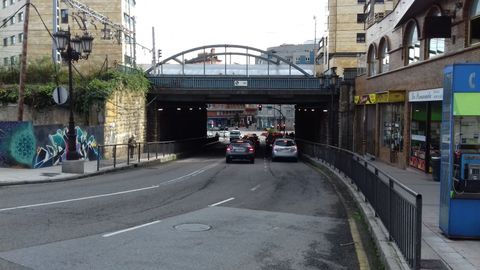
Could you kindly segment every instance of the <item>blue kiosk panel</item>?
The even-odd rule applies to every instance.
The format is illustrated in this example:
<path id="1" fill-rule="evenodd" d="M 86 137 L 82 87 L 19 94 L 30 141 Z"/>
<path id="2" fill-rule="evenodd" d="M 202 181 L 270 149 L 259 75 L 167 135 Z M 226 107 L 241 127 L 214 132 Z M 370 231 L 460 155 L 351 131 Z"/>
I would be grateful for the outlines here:
<path id="1" fill-rule="evenodd" d="M 441 181 L 440 192 L 440 228 L 446 236 L 453 238 L 480 238 L 480 64 L 457 64 L 444 68 L 444 93 L 442 109 L 441 146 L 441 170 L 440 177 Z"/>

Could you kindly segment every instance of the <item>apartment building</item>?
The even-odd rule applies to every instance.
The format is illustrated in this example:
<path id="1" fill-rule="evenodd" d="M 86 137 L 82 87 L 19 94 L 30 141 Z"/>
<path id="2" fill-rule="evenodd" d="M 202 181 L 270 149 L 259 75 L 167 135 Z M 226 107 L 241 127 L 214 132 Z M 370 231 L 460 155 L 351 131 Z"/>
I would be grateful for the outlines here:
<path id="1" fill-rule="evenodd" d="M 377 0 L 372 4 L 368 5 L 365 0 L 328 0 L 327 5 L 327 24 L 325 32 L 319 42 L 318 51 L 316 56 L 317 60 L 316 71 L 316 75 L 324 74 L 333 67 L 337 67 L 336 72 L 340 77 L 353 78 L 358 73 L 362 73 L 365 54 L 366 50 L 366 37 L 365 28 L 368 20 L 372 20 L 367 14 L 374 11 L 374 7 L 377 11 L 377 17 L 373 17 L 374 20 L 379 18 L 380 14 L 385 14 L 393 5 L 391 0 Z"/>
<path id="2" fill-rule="evenodd" d="M 120 64 L 131 66 L 135 66 L 135 0 L 84 0 L 80 2 L 75 0 L 31 0 L 30 14 L 28 32 L 28 55 L 27 60 L 30 62 L 47 57 L 55 61 L 60 61 L 60 56 L 56 50 L 54 41 L 51 35 L 58 30 L 70 30 L 73 36 L 77 35 L 81 36 L 86 31 L 94 37 L 92 52 L 89 56 L 88 61 L 79 61 L 77 65 L 83 70 L 95 70 L 105 64 L 111 65 Z M 26 0 L 3 0 L 0 9 L 0 20 L 3 26 L 0 30 L 0 38 L 3 42 L 0 52 L 1 66 L 6 67 L 18 64 L 22 50 L 23 32 L 23 24 L 25 13 L 25 7 Z M 98 18 L 104 17 L 103 21 Z"/>
<path id="3" fill-rule="evenodd" d="M 394 2 L 394 9 L 369 25 L 366 31 L 367 55 L 367 72 L 356 79 L 355 116 L 355 152 L 369 154 L 388 163 L 404 168 L 409 166 L 428 173 L 432 171 L 431 156 L 439 156 L 444 80 L 444 68 L 455 63 L 479 62 L 480 56 L 480 0 L 404 0 Z M 477 133 L 471 136 L 478 138 L 478 127 Z"/>

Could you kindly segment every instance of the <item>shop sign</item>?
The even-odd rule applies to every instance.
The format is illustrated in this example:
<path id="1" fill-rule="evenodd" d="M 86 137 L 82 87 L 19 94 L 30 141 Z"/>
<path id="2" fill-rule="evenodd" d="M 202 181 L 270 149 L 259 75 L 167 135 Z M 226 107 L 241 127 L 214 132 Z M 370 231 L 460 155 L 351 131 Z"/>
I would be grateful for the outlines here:
<path id="1" fill-rule="evenodd" d="M 439 89 L 434 89 L 418 91 L 413 91 L 409 92 L 409 102 L 416 102 L 437 101 L 442 101 L 443 99 L 443 88 L 437 88 Z"/>
<path id="2" fill-rule="evenodd" d="M 355 96 L 354 99 L 355 104 L 360 105 L 366 105 L 378 103 L 376 101 L 376 94 L 367 94 L 369 95 Z"/>
<path id="3" fill-rule="evenodd" d="M 403 102 L 405 99 L 405 93 L 403 90 L 401 91 L 396 90 L 392 90 L 390 91 L 379 93 L 377 93 L 376 98 L 377 103 L 390 103 Z"/>

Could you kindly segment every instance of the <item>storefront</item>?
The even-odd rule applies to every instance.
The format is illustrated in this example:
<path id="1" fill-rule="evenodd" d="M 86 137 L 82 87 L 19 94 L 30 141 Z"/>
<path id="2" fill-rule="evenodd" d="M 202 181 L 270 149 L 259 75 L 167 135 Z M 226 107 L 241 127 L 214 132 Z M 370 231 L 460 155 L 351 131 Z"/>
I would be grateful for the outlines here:
<path id="1" fill-rule="evenodd" d="M 431 156 L 435 157 L 440 155 L 440 132 L 442 117 L 442 109 L 443 91 L 442 87 L 437 89 L 433 89 L 418 91 L 413 91 L 409 92 L 409 101 L 411 108 L 411 114 L 410 135 L 411 143 L 409 161 L 410 166 L 425 172 L 428 173 L 432 172 Z"/>
<path id="2" fill-rule="evenodd" d="M 376 100 L 378 104 L 379 124 L 379 158 L 382 160 L 401 167 L 405 166 L 404 158 L 405 156 L 403 149 L 404 145 L 404 138 L 403 134 L 404 128 L 404 113 L 405 91 L 401 90 L 393 90 L 389 91 L 383 92 L 376 94 Z"/>

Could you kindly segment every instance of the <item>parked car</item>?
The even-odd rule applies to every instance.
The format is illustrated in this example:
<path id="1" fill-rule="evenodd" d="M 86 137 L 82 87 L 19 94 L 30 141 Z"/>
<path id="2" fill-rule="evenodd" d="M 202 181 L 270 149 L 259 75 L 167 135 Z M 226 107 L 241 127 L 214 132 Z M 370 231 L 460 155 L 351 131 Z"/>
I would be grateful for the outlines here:
<path id="1" fill-rule="evenodd" d="M 253 145 L 248 141 L 241 140 L 237 140 L 237 141 L 231 143 L 227 146 L 226 151 L 226 163 L 230 163 L 233 160 L 246 160 L 250 162 L 250 163 L 254 163 L 255 161 L 255 149 Z"/>
<path id="2" fill-rule="evenodd" d="M 241 132 L 238 130 L 233 130 L 229 132 L 230 142 L 232 142 L 240 139 L 241 137 Z"/>
<path id="3" fill-rule="evenodd" d="M 280 158 L 291 159 L 295 161 L 296 163 L 298 160 L 298 151 L 297 146 L 294 140 L 293 139 L 285 138 L 279 138 L 274 141 L 272 149 L 272 161 L 274 161 Z"/>

